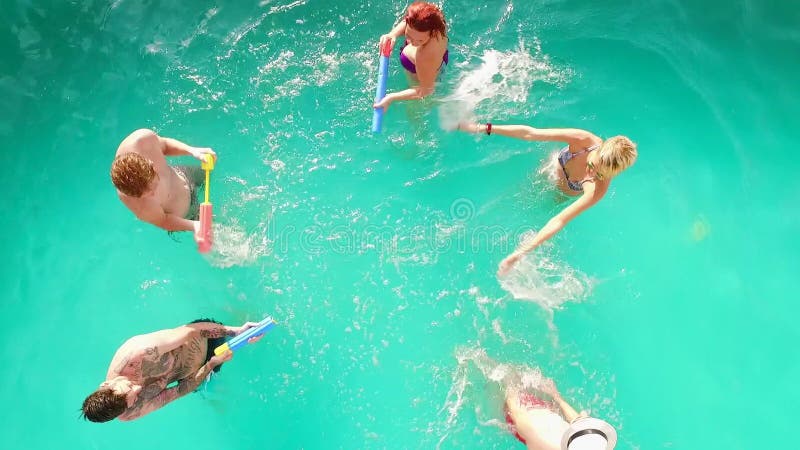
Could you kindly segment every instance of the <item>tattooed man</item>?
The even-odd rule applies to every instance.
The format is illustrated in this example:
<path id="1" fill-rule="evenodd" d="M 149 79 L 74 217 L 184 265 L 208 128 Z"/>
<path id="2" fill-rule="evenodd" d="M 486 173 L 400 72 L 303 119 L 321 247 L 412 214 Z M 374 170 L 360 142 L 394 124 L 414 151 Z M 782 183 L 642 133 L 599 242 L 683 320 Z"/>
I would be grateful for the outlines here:
<path id="1" fill-rule="evenodd" d="M 123 421 L 133 420 L 149 413 L 197 389 L 212 371 L 218 371 L 222 363 L 232 359 L 231 351 L 214 357 L 214 348 L 224 343 L 226 336 L 235 336 L 258 324 L 250 321 L 239 327 L 229 327 L 208 319 L 200 319 L 189 324 L 175 328 L 132 337 L 121 346 L 112 359 L 105 381 L 84 401 L 82 409 L 85 418 L 94 422 L 105 422 L 117 418 Z M 255 343 L 261 336 L 249 340 Z"/>

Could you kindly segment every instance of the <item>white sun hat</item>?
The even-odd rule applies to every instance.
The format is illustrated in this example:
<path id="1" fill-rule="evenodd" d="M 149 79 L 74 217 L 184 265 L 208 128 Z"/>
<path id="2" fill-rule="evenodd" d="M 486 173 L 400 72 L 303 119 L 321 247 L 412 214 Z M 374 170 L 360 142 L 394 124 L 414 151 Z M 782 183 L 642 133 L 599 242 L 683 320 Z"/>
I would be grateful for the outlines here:
<path id="1" fill-rule="evenodd" d="M 609 424 L 602 420 L 590 417 L 585 417 L 574 420 L 564 434 L 562 438 L 561 446 L 562 450 L 613 450 L 617 442 L 617 434 L 614 428 Z"/>

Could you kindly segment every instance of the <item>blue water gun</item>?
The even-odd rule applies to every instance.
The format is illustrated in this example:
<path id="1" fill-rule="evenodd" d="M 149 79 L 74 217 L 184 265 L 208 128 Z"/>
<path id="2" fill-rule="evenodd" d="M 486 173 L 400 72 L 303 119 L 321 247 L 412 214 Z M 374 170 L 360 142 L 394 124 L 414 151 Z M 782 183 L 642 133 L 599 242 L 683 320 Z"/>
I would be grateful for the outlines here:
<path id="1" fill-rule="evenodd" d="M 388 69 L 389 59 L 391 55 L 392 47 L 392 41 L 388 38 L 381 48 L 381 55 L 379 59 L 379 63 L 378 80 L 375 99 L 375 103 L 381 102 L 386 94 L 386 87 L 388 76 Z M 384 109 L 382 108 L 375 108 L 373 114 L 372 131 L 375 133 L 381 133 Z"/>
<path id="2" fill-rule="evenodd" d="M 272 328 L 276 326 L 276 324 L 271 317 L 267 317 L 259 323 L 256 327 L 250 328 L 229 340 L 225 343 L 214 349 L 214 354 L 218 356 L 228 351 L 234 352 L 247 344 L 249 339 L 263 335 Z"/>

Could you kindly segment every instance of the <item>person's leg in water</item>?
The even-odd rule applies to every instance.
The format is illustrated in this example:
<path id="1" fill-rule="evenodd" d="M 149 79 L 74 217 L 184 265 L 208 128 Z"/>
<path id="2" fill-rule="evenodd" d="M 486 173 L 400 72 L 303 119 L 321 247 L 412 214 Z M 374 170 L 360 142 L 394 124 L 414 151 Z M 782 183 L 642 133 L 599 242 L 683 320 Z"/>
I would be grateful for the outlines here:
<path id="1" fill-rule="evenodd" d="M 199 220 L 199 208 L 200 200 L 198 196 L 205 184 L 205 173 L 200 166 L 192 165 L 179 165 L 172 167 L 176 172 L 187 184 L 189 188 L 190 202 L 190 206 L 185 218 L 191 220 Z M 178 237 L 177 232 L 169 231 L 168 234 L 171 239 L 176 242 L 182 242 Z"/>
<path id="2" fill-rule="evenodd" d="M 200 166 L 192 165 L 193 166 L 182 165 L 172 167 L 184 181 L 185 180 L 189 188 L 190 194 L 190 207 L 185 218 L 192 220 L 198 220 L 199 216 L 199 208 L 200 200 L 198 196 L 205 183 L 205 173 Z"/>

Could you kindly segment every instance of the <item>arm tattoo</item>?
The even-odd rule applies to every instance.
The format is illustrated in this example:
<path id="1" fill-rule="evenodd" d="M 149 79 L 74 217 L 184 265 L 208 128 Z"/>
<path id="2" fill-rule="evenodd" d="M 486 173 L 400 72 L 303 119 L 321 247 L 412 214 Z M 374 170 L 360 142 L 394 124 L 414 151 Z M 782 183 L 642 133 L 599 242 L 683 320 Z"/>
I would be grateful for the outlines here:
<path id="1" fill-rule="evenodd" d="M 144 401 L 148 401 L 158 396 L 163 390 L 160 385 L 154 383 L 150 383 L 145 385 L 139 395 L 138 399 L 142 399 Z"/>
<path id="2" fill-rule="evenodd" d="M 178 395 L 182 396 L 195 390 L 203 383 L 213 368 L 210 363 L 206 363 L 200 368 L 194 376 L 180 381 L 178 385 Z"/>
<path id="3" fill-rule="evenodd" d="M 200 330 L 200 336 L 207 339 L 212 338 L 217 338 L 224 337 L 228 334 L 226 328 L 223 326 L 218 326 L 213 328 Z"/>
<path id="4" fill-rule="evenodd" d="M 137 399 L 134 405 L 126 410 L 122 417 L 126 420 L 136 419 L 160 408 L 183 395 L 178 392 L 177 388 L 171 388 L 162 390 L 157 385 L 151 394 L 155 394 L 148 398 L 141 394 Z"/>

